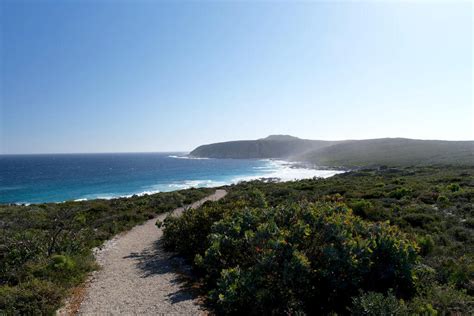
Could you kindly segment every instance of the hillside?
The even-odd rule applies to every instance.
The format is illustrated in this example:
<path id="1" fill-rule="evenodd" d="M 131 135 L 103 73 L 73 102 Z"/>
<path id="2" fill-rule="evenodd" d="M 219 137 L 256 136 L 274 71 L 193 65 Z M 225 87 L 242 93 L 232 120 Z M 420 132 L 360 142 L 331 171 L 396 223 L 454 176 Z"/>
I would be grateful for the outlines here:
<path id="1" fill-rule="evenodd" d="M 317 150 L 338 143 L 333 141 L 309 140 L 299 138 L 285 135 L 271 135 L 266 138 L 255 140 L 245 140 L 225 142 L 199 146 L 190 153 L 191 156 L 197 157 L 220 158 L 275 158 L 286 159 L 295 155 L 302 155 L 310 151 Z"/>
<path id="2" fill-rule="evenodd" d="M 422 140 L 399 138 L 389 138 L 362 140 L 330 141 L 300 139 L 293 136 L 273 135 L 263 139 L 225 142 L 200 146 L 191 152 L 190 156 L 216 158 L 275 158 L 312 163 L 319 166 L 338 167 L 355 167 L 385 165 L 412 165 L 445 164 L 470 165 L 474 164 L 474 141 L 456 141 Z"/>
<path id="3" fill-rule="evenodd" d="M 311 162 L 317 165 L 326 166 L 346 166 L 351 167 L 385 165 L 417 165 L 440 164 L 470 165 L 474 164 L 474 142 L 470 141 L 450 141 L 428 140 L 420 140 L 397 138 L 384 138 L 382 139 L 360 140 L 348 141 L 293 157 L 295 160 Z"/>

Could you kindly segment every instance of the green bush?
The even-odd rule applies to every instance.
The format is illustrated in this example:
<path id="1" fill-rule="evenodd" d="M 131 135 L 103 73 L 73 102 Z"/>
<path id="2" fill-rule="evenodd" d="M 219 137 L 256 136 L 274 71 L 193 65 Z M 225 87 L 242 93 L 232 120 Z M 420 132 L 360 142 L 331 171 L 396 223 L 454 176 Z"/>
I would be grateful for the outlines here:
<path id="1" fill-rule="evenodd" d="M 405 215 L 401 218 L 412 226 L 417 227 L 424 227 L 430 224 L 431 223 L 436 221 L 436 219 L 431 215 L 426 214 L 422 213 L 412 213 Z"/>
<path id="2" fill-rule="evenodd" d="M 43 204 L 27 206 L 0 205 L 0 315 L 49 315 L 53 313 L 70 288 L 83 281 L 88 272 L 96 268 L 91 249 L 117 233 L 128 229 L 158 214 L 180 206 L 186 201 L 194 201 L 210 194 L 212 189 L 197 189 L 178 192 L 162 193 L 146 196 L 105 200 Z"/>
<path id="3" fill-rule="evenodd" d="M 390 192 L 389 195 L 389 197 L 397 199 L 401 199 L 403 197 L 408 196 L 411 194 L 411 190 L 407 188 L 403 187 L 400 187 L 395 190 Z"/>
<path id="4" fill-rule="evenodd" d="M 59 306 L 60 300 L 64 294 L 63 290 L 51 282 L 34 279 L 34 280 L 19 284 L 18 286 L 12 286 L 4 285 L 0 286 L 0 314 L 11 315 L 52 315 Z"/>
<path id="5" fill-rule="evenodd" d="M 452 183 L 448 185 L 447 188 L 449 191 L 453 192 L 457 192 L 461 189 L 460 188 L 459 184 L 455 183 Z"/>
<path id="6" fill-rule="evenodd" d="M 68 256 L 62 255 L 52 255 L 50 265 L 53 270 L 60 271 L 68 271 L 72 270 L 75 266 L 75 262 L 70 258 Z"/>
<path id="7" fill-rule="evenodd" d="M 368 292 L 361 295 L 357 297 L 353 298 L 352 306 L 350 309 L 351 314 L 355 316 L 371 316 L 390 315 L 394 316 L 403 315 L 407 315 L 408 311 L 406 306 L 403 301 L 398 299 L 391 293 L 385 295 L 381 293 L 372 292 Z"/>
<path id="8" fill-rule="evenodd" d="M 431 235 L 426 235 L 424 236 L 420 236 L 417 238 L 417 242 L 420 248 L 420 254 L 425 256 L 426 255 L 431 254 L 435 246 L 435 243 Z"/>
<path id="9" fill-rule="evenodd" d="M 442 261 L 441 266 L 439 270 L 439 279 L 450 285 L 452 285 L 459 289 L 463 289 L 467 291 L 469 295 L 474 295 L 474 284 L 473 280 L 474 276 L 474 256 L 471 252 L 471 254 L 465 254 L 454 260 L 452 258 L 448 258 Z"/>
<path id="10" fill-rule="evenodd" d="M 400 295 L 410 296 L 414 289 L 412 271 L 417 261 L 416 245 L 408 240 L 395 228 L 382 223 L 370 224 L 353 215 L 344 204 L 325 203 L 260 209 L 246 209 L 233 212 L 215 224 L 209 237 L 209 246 L 203 258 L 196 261 L 206 273 L 208 283 L 211 288 L 210 297 L 217 310 L 225 314 L 237 311 L 245 313 L 292 313 L 296 311 L 314 313 L 344 312 L 351 302 L 350 297 L 357 294 L 359 289 L 370 291 L 385 291 L 392 288 Z"/>
<path id="11" fill-rule="evenodd" d="M 295 314 L 308 310 L 315 314 L 329 313 L 336 294 L 324 301 L 324 293 L 340 293 L 344 290 L 358 287 L 357 292 L 348 292 L 352 296 L 370 292 L 381 293 L 387 298 L 387 289 L 393 288 L 391 293 L 399 301 L 403 298 L 409 314 L 442 315 L 445 310 L 464 315 L 472 314 L 469 303 L 474 293 L 473 253 L 474 249 L 473 225 L 471 225 L 474 190 L 472 179 L 474 167 L 437 167 L 395 168 L 349 172 L 326 179 L 312 179 L 281 183 L 267 183 L 256 181 L 232 186 L 225 200 L 214 205 L 213 215 L 195 221 L 191 219 L 167 236 L 176 244 L 190 231 L 204 227 L 202 234 L 189 234 L 196 237 L 194 249 L 187 247 L 187 257 L 200 269 L 195 269 L 204 279 L 205 288 L 210 291 L 210 300 L 220 313 L 247 312 L 268 314 L 275 311 L 267 306 L 277 306 L 277 312 Z M 403 279 L 411 280 L 417 286 L 389 286 L 385 281 L 374 284 L 367 281 L 360 283 L 360 274 L 354 273 L 361 265 L 348 265 L 346 247 L 328 247 L 328 242 L 314 233 L 311 227 L 305 227 L 311 217 L 294 209 L 312 207 L 324 201 L 330 204 L 346 202 L 356 214 L 363 217 L 363 225 L 390 227 L 379 223 L 386 221 L 396 225 L 407 235 L 401 239 L 418 241 L 420 252 L 419 265 L 413 266 Z M 405 271 L 399 266 L 390 266 L 395 260 L 386 254 L 394 251 L 368 258 L 381 264 L 366 264 L 368 270 L 378 271 L 364 280 L 385 278 L 384 271 Z M 297 229 L 303 237 L 305 229 L 311 240 L 316 240 L 312 250 L 304 238 L 295 242 L 288 239 Z M 339 314 L 349 313 L 344 308 L 352 306 L 352 300 L 342 297 L 336 310 Z M 281 209 L 287 209 L 289 225 L 275 219 L 286 213 Z M 327 233 L 325 229 L 332 227 L 328 222 L 320 231 L 329 236 L 334 235 L 334 228 Z M 347 281 L 341 272 L 348 270 L 355 279 Z M 268 207 L 263 207 L 254 196 L 263 196 Z M 448 185 L 459 182 L 460 190 L 453 192 Z M 313 249 L 324 249 L 323 255 L 315 256 Z M 317 271 L 326 273 L 325 277 L 315 278 Z M 339 240 L 357 240 L 349 235 Z M 359 240 L 375 239 L 360 235 Z M 386 242 L 376 240 L 382 249 Z M 271 209 L 275 218 L 266 215 Z M 335 282 L 341 278 L 341 289 Z M 263 308 L 253 308 L 258 303 Z M 428 280 L 423 274 L 431 275 Z M 449 299 L 454 302 L 450 308 Z M 331 261 L 327 258 L 340 258 Z"/>
<path id="12" fill-rule="evenodd" d="M 410 314 L 421 315 L 472 315 L 474 311 L 474 302 L 471 297 L 466 294 L 465 291 L 456 290 L 453 286 L 442 286 L 435 283 L 424 287 L 419 295 L 415 297 L 409 305 Z"/>
<path id="13" fill-rule="evenodd" d="M 198 209 L 185 211 L 180 217 L 172 216 L 168 216 L 160 225 L 166 226 L 162 239 L 163 245 L 165 249 L 170 251 L 179 252 L 182 256 L 190 259 L 194 258 L 196 253 L 203 253 L 206 248 L 206 239 L 211 230 L 213 223 L 218 221 L 223 218 L 224 213 L 220 208 L 212 205 L 207 205 Z"/>
<path id="14" fill-rule="evenodd" d="M 474 218 L 468 218 L 470 219 L 466 219 L 464 222 L 464 225 L 469 228 L 474 229 Z"/>
<path id="15" fill-rule="evenodd" d="M 244 306 L 243 311 L 266 314 L 277 311 L 292 314 L 308 311 L 314 314 L 332 313 L 346 314 L 354 302 L 351 298 L 371 292 L 384 294 L 383 301 L 388 299 L 387 289 L 393 288 L 392 295 L 404 300 L 410 314 L 437 315 L 471 315 L 474 290 L 474 247 L 472 206 L 474 202 L 473 167 L 427 167 L 393 168 L 349 172 L 325 179 L 309 179 L 283 183 L 254 181 L 227 187 L 229 194 L 219 202 L 207 203 L 199 209 L 185 211 L 183 216 L 165 221 L 164 240 L 167 247 L 195 263 L 197 275 L 203 277 L 203 289 L 210 291 L 210 300 L 219 312 L 242 313 L 237 307 Z M 29 314 L 50 314 L 69 288 L 79 282 L 94 267 L 91 249 L 114 235 L 159 214 L 208 195 L 214 189 L 198 189 L 128 198 L 25 206 L 0 205 L 0 314 L 12 314 L 14 310 Z M 411 240 L 416 240 L 420 247 L 420 265 L 413 264 L 412 257 L 406 255 L 405 246 L 415 247 Z M 365 219 L 354 217 L 341 202 L 345 202 Z M 380 221 L 387 221 L 400 227 L 395 229 Z M 460 190 L 451 190 L 452 183 L 459 184 Z M 66 257 L 52 260 L 57 255 Z"/>
<path id="16" fill-rule="evenodd" d="M 268 205 L 264 193 L 258 189 L 254 189 L 248 192 L 246 200 L 248 202 L 249 206 L 258 207 L 267 207 Z"/>
<path id="17" fill-rule="evenodd" d="M 447 205 L 449 202 L 449 198 L 444 195 L 439 195 L 437 199 L 437 203 L 443 206 Z"/>
<path id="18" fill-rule="evenodd" d="M 364 217 L 364 218 L 367 217 L 368 213 L 368 212 L 372 207 L 372 203 L 368 202 L 370 201 L 362 200 L 358 200 L 351 203 L 350 202 L 350 206 L 356 215 Z"/>

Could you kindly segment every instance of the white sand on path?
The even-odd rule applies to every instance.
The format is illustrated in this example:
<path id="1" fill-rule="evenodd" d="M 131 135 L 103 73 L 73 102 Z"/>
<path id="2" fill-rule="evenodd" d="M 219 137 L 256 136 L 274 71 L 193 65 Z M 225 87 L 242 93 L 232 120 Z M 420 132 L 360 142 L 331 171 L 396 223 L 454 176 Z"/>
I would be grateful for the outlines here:
<path id="1" fill-rule="evenodd" d="M 101 269 L 93 273 L 85 287 L 84 297 L 78 311 L 79 315 L 193 315 L 206 313 L 199 304 L 197 298 L 187 291 L 180 280 L 180 275 L 177 271 L 176 260 L 172 258 L 172 254 L 168 253 L 161 249 L 160 242 L 163 231 L 155 226 L 156 220 L 163 220 L 168 214 L 163 214 L 151 220 L 111 239 L 95 254 Z M 224 190 L 217 190 L 214 194 L 191 205 L 192 208 L 197 208 L 205 202 L 219 200 L 228 193 Z M 61 310 L 58 314 L 68 314 L 72 311 L 66 307 Z M 179 208 L 173 211 L 173 215 L 178 215 L 183 212 L 184 208 Z"/>

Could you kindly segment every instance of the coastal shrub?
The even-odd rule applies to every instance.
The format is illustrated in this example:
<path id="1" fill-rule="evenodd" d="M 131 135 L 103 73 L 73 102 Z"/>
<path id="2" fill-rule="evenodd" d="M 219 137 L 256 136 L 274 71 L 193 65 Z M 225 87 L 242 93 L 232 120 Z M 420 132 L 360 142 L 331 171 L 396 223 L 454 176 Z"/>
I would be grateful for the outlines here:
<path id="1" fill-rule="evenodd" d="M 268 205 L 264 193 L 258 189 L 252 189 L 248 194 L 248 200 L 253 207 L 267 207 Z"/>
<path id="2" fill-rule="evenodd" d="M 403 197 L 408 196 L 411 194 L 411 190 L 405 187 L 400 187 L 395 190 L 390 192 L 389 195 L 389 197 L 397 199 L 401 199 Z"/>
<path id="3" fill-rule="evenodd" d="M 446 267 L 447 273 L 447 278 L 450 284 L 455 286 L 457 288 L 466 290 L 468 294 L 473 295 L 474 293 L 474 285 L 473 281 L 474 275 L 474 256 L 471 254 L 467 254 L 462 256 L 456 261 Z"/>
<path id="4" fill-rule="evenodd" d="M 50 265 L 52 269 L 59 271 L 67 271 L 71 270 L 75 267 L 75 263 L 72 259 L 67 256 L 63 255 L 52 255 Z"/>
<path id="5" fill-rule="evenodd" d="M 381 293 L 373 292 L 369 292 L 361 294 L 361 295 L 352 299 L 352 305 L 350 309 L 351 315 L 358 316 L 378 316 L 383 315 L 402 316 L 408 315 L 408 310 L 403 300 L 398 299 L 390 292 L 386 295 Z"/>
<path id="6" fill-rule="evenodd" d="M 188 257 L 209 293 L 208 298 L 219 313 L 239 313 L 241 308 L 247 312 L 270 314 L 274 309 L 254 309 L 248 306 L 278 306 L 277 310 L 292 314 L 310 310 L 317 314 L 324 314 L 322 309 L 310 309 L 318 304 L 328 312 L 331 300 L 305 304 L 318 296 L 315 292 L 331 293 L 328 289 L 342 290 L 318 283 L 318 287 L 314 287 L 313 270 L 326 272 L 327 276 L 338 275 L 343 266 L 343 259 L 317 269 L 313 269 L 314 262 L 318 262 L 302 241 L 290 242 L 286 236 L 298 228 L 302 215 L 293 209 L 318 205 L 323 202 L 333 205 L 345 203 L 351 207 L 356 215 L 362 216 L 364 225 L 390 227 L 385 221 L 398 226 L 398 230 L 410 244 L 416 239 L 419 249 L 419 256 L 415 265 L 404 274 L 416 286 L 389 286 L 384 282 L 380 282 L 381 286 L 369 282 L 361 283 L 355 279 L 358 289 L 350 294 L 354 298 L 369 292 L 382 294 L 386 300 L 389 288 L 397 300 L 403 299 L 410 314 L 430 314 L 453 310 L 447 302 L 450 297 L 455 303 L 458 314 L 471 314 L 468 303 L 474 293 L 474 278 L 472 258 L 474 251 L 472 216 L 472 206 L 474 202 L 473 167 L 448 167 L 415 167 L 349 172 L 326 179 L 309 179 L 285 183 L 253 181 L 232 186 L 224 202 L 215 203 L 216 216 L 207 218 L 211 223 L 188 223 L 193 230 L 202 225 L 208 233 L 198 243 L 206 247 L 188 248 Z M 405 271 L 397 267 L 390 267 L 391 257 L 384 254 L 373 260 L 382 262 L 378 267 L 371 265 L 379 272 L 372 278 L 383 277 L 383 269 Z M 278 221 L 262 216 L 269 212 L 283 214 L 282 209 L 290 209 L 291 225 L 274 224 Z M 260 207 L 252 202 L 249 193 L 252 189 L 260 191 L 269 207 Z M 354 302 L 350 299 L 339 302 L 342 307 L 335 308 L 339 315 L 347 313 Z M 187 234 L 188 225 L 180 225 L 181 229 L 175 231 L 168 236 L 177 241 Z M 462 190 L 453 193 L 447 186 L 452 183 L 462 184 Z M 442 206 L 436 201 L 441 194 L 448 198 Z M 321 247 L 329 254 L 338 253 L 327 247 Z M 345 290 L 351 284 L 342 278 Z M 312 231 L 309 239 L 317 239 Z M 390 193 L 400 189 L 401 194 Z M 423 276 L 429 271 L 429 280 Z M 308 261 L 312 269 L 305 268 Z"/>
<path id="7" fill-rule="evenodd" d="M 407 181 L 403 178 L 397 178 L 393 180 L 393 183 L 399 185 L 403 184 Z"/>
<path id="8" fill-rule="evenodd" d="M 33 280 L 22 283 L 17 286 L 0 285 L 0 314 L 9 315 L 52 315 L 59 306 L 60 304 L 60 300 L 64 294 L 64 290 L 58 287 L 53 283 L 48 281 L 33 279 Z"/>
<path id="9" fill-rule="evenodd" d="M 172 250 L 185 257 L 193 264 L 203 290 L 210 292 L 209 301 L 218 311 L 241 312 L 235 308 L 242 305 L 248 311 L 259 302 L 264 306 L 274 305 L 290 314 L 317 310 L 312 314 L 324 314 L 316 305 L 323 306 L 325 311 L 335 304 L 338 314 L 347 314 L 353 305 L 353 298 L 372 292 L 388 297 L 390 287 L 397 300 L 403 299 L 411 315 L 472 315 L 474 272 L 473 212 L 474 196 L 473 167 L 429 166 L 348 172 L 325 179 L 308 179 L 291 182 L 273 182 L 253 181 L 226 187 L 229 193 L 222 201 L 205 204 L 202 208 L 185 211 L 183 217 L 175 218 L 164 226 L 164 238 Z M 0 314 L 31 314 L 51 314 L 65 293 L 94 267 L 91 249 L 114 235 L 159 214 L 210 194 L 215 189 L 197 189 L 135 197 L 58 204 L 43 204 L 26 206 L 0 205 Z M 420 249 L 419 263 L 403 270 L 403 247 L 399 250 L 396 243 L 381 242 L 385 251 L 376 256 L 364 251 L 375 246 L 362 246 L 369 241 L 379 244 L 375 227 L 389 231 L 396 224 L 398 233 L 389 232 L 390 240 L 404 240 L 398 246 L 413 245 L 415 239 Z M 314 211 L 300 211 L 296 209 L 321 209 L 318 205 L 325 201 L 335 213 L 346 213 L 347 225 L 328 222 L 318 230 L 334 238 L 330 241 L 319 236 L 309 224 L 314 222 Z M 351 214 L 342 202 L 353 208 L 352 203 L 361 200 L 371 203 L 363 220 Z M 51 257 L 56 255 L 66 256 L 75 262 L 72 270 L 52 269 Z M 351 264 L 350 250 L 365 250 L 354 258 L 382 262 L 378 265 Z M 374 270 L 373 275 L 382 279 L 381 286 L 360 281 L 364 271 Z M 388 195 L 402 186 L 411 189 L 411 193 L 399 199 Z M 384 281 L 385 271 L 399 271 L 390 286 Z M 49 256 L 48 250 L 57 227 L 64 226 Z M 70 221 L 58 213 L 60 208 L 75 209 Z M 334 304 L 335 293 L 343 293 L 348 288 L 351 295 Z M 453 193 L 447 186 L 456 182 L 463 188 Z M 267 207 L 252 196 L 252 191 L 265 200 Z M 231 219 L 237 224 L 235 233 L 229 228 Z M 439 195 L 447 197 L 441 205 L 437 200 Z M 226 259 L 221 262 L 217 259 L 214 270 L 212 257 Z M 362 228 L 353 230 L 349 228 L 359 222 Z M 393 262 L 402 262 L 392 267 L 392 252 L 397 258 Z M 334 275 L 342 280 L 340 286 L 336 282 Z M 260 310 L 264 315 L 274 310 Z M 227 251 L 223 245 L 235 247 Z M 290 241 L 289 236 L 301 236 Z M 56 225 L 55 218 L 64 224 Z M 356 277 L 350 281 L 353 270 Z M 321 299 L 312 303 L 313 298 Z"/>
<path id="10" fill-rule="evenodd" d="M 211 288 L 210 297 L 217 310 L 223 313 L 232 313 L 236 311 L 251 313 L 292 313 L 297 311 L 315 313 L 344 312 L 351 303 L 350 299 L 361 289 L 368 291 L 386 291 L 392 288 L 398 295 L 411 296 L 414 290 L 413 269 L 418 260 L 416 244 L 410 241 L 394 227 L 383 223 L 370 224 L 355 216 L 344 204 L 332 203 L 305 204 L 272 208 L 236 210 L 212 226 L 212 231 L 209 237 L 209 246 L 204 255 L 196 261 L 205 272 L 207 281 Z"/>
<path id="11" fill-rule="evenodd" d="M 435 192 L 421 192 L 418 197 L 418 199 L 422 202 L 426 204 L 435 204 L 436 201 L 439 194 Z"/>
<path id="12" fill-rule="evenodd" d="M 29 262 L 35 261 L 42 257 L 47 250 L 47 241 L 43 231 L 39 230 L 3 230 L 3 234 L 0 246 L 0 284 L 6 284 L 15 285 L 25 278 L 25 265 Z M 2 232 L 0 232 L 1 237 Z"/>
<path id="13" fill-rule="evenodd" d="M 430 254 L 433 250 L 435 246 L 435 243 L 431 235 L 423 235 L 425 236 L 420 236 L 417 238 L 417 242 L 420 248 L 420 254 L 422 255 L 426 255 Z"/>
<path id="14" fill-rule="evenodd" d="M 223 218 L 224 213 L 221 208 L 207 204 L 206 206 L 193 210 L 186 210 L 180 217 L 172 216 L 166 217 L 163 223 L 157 223 L 166 227 L 162 239 L 163 245 L 166 250 L 180 253 L 181 256 L 191 259 L 195 256 L 196 253 L 203 253 L 206 248 L 206 243 L 207 237 L 211 230 L 213 223 L 218 221 Z"/>
<path id="15" fill-rule="evenodd" d="M 442 206 L 446 206 L 449 202 L 449 198 L 444 195 L 439 195 L 437 199 L 437 203 L 441 205 Z"/>
<path id="16" fill-rule="evenodd" d="M 455 183 L 452 183 L 448 185 L 447 188 L 449 191 L 453 192 L 457 192 L 461 189 L 460 188 L 459 184 Z"/>
<path id="17" fill-rule="evenodd" d="M 422 213 L 411 213 L 406 215 L 405 214 L 402 218 L 402 219 L 412 226 L 417 227 L 424 227 L 430 224 L 431 223 L 436 221 L 436 219 L 431 215 L 426 214 Z"/>
<path id="18" fill-rule="evenodd" d="M 197 189 L 166 193 L 161 193 L 153 195 L 118 199 L 43 204 L 27 206 L 11 205 L 0 205 L 0 315 L 52 315 L 70 288 L 82 282 L 87 274 L 97 267 L 94 261 L 91 250 L 115 234 L 129 229 L 155 215 L 183 205 L 187 201 L 195 201 L 210 194 L 214 189 Z"/>
<path id="19" fill-rule="evenodd" d="M 474 311 L 474 301 L 471 296 L 467 295 L 465 291 L 457 289 L 450 285 L 440 285 L 436 283 L 431 283 L 430 286 L 424 286 L 416 297 L 415 296 L 408 306 L 409 311 L 411 315 L 472 315 Z"/>
<path id="20" fill-rule="evenodd" d="M 465 220 L 464 223 L 465 226 L 472 229 L 474 228 L 474 218 L 469 218 Z"/>
<path id="21" fill-rule="evenodd" d="M 372 204 L 369 201 L 365 200 L 358 200 L 351 203 L 350 204 L 351 207 L 354 212 L 355 215 L 358 215 L 363 217 L 367 217 L 368 213 L 368 211 L 372 208 Z"/>

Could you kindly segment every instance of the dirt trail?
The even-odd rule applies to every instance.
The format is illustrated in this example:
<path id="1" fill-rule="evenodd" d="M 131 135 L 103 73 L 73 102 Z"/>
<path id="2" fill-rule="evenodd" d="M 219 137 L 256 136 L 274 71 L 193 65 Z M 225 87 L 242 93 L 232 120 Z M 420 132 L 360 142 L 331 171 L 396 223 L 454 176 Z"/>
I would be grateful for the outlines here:
<path id="1" fill-rule="evenodd" d="M 130 232 L 116 236 L 95 253 L 97 261 L 102 268 L 94 273 L 86 284 L 82 294 L 77 292 L 74 304 L 74 298 L 58 313 L 63 315 L 74 313 L 74 305 L 78 306 L 78 315 L 158 315 L 162 314 L 187 315 L 193 315 L 205 313 L 199 305 L 196 298 L 183 288 L 183 284 L 180 280 L 180 275 L 177 271 L 186 268 L 182 263 L 161 248 L 161 242 L 162 230 L 157 228 L 155 224 L 157 220 L 163 220 L 167 214 L 163 214 L 134 228 Z M 228 193 L 224 190 L 217 190 L 214 194 L 191 205 L 191 208 L 197 208 L 205 202 L 219 200 Z M 180 215 L 184 209 L 180 208 L 173 211 L 173 215 Z M 82 304 L 77 297 L 83 297 Z"/>

